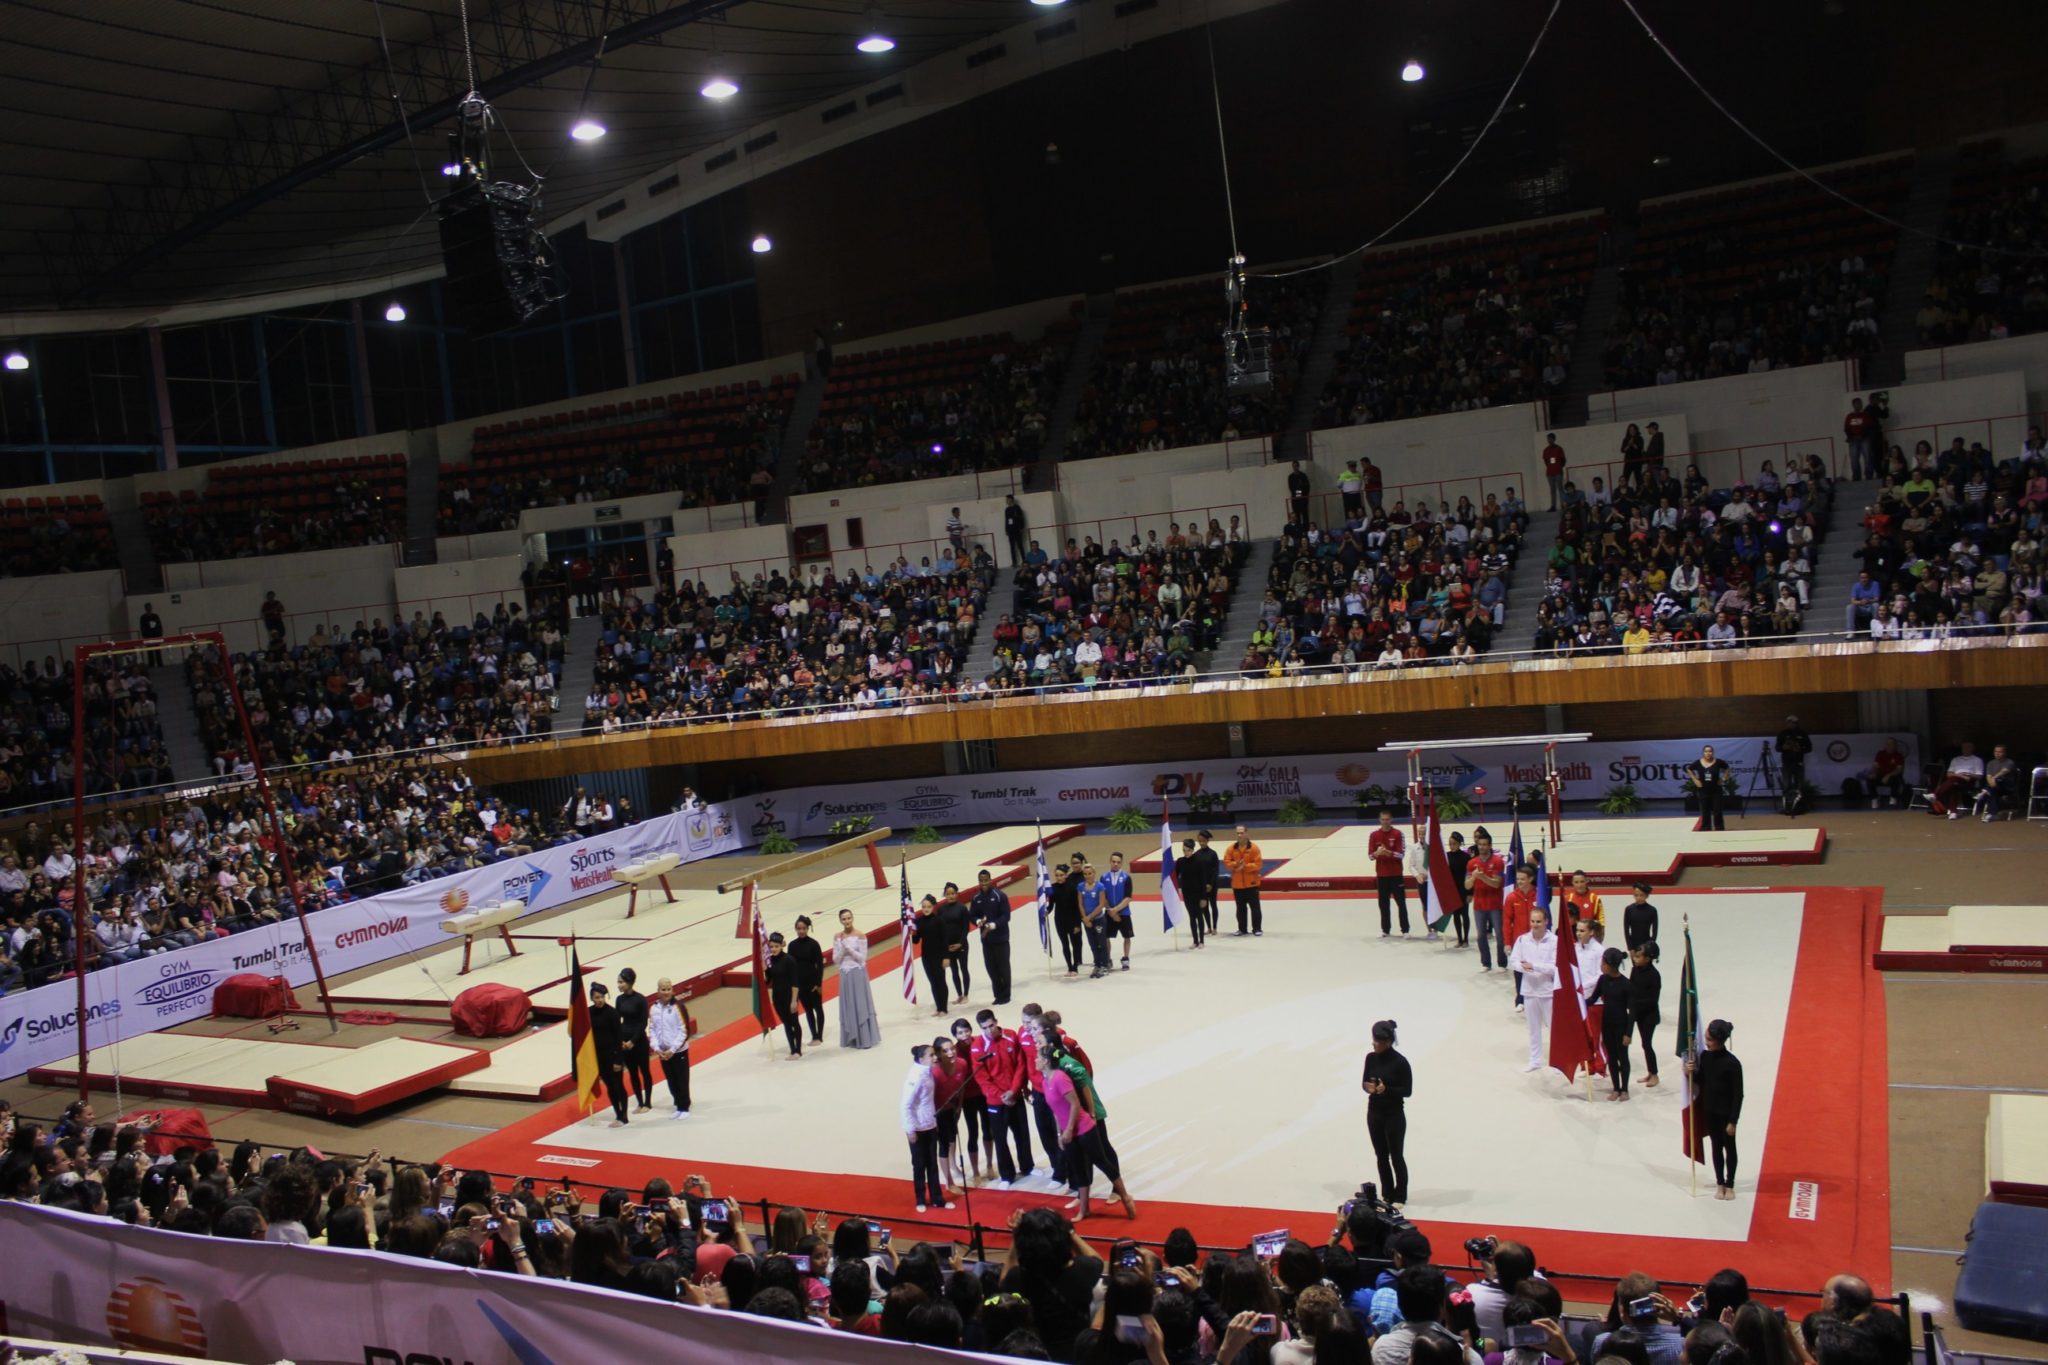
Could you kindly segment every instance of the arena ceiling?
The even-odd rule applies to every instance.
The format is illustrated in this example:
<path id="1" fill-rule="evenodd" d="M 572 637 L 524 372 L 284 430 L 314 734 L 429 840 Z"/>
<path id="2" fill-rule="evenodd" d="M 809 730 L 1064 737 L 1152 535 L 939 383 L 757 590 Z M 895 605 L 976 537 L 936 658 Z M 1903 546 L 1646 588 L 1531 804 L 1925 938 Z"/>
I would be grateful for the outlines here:
<path id="1" fill-rule="evenodd" d="M 0 312 L 161 306 L 402 275 L 438 263 L 439 246 L 428 196 L 439 194 L 451 105 L 471 84 L 456 0 L 8 0 L 0 72 Z M 474 74 L 527 163 L 545 175 L 549 216 L 563 214 L 747 127 L 850 90 L 1043 13 L 1024 0 L 887 0 L 879 7 L 896 49 L 875 56 L 853 46 L 875 23 L 862 0 L 469 0 Z M 610 130 L 599 142 L 573 143 L 566 134 L 589 83 L 589 107 Z M 743 94 L 720 104 L 698 94 L 713 66 L 736 73 Z"/>

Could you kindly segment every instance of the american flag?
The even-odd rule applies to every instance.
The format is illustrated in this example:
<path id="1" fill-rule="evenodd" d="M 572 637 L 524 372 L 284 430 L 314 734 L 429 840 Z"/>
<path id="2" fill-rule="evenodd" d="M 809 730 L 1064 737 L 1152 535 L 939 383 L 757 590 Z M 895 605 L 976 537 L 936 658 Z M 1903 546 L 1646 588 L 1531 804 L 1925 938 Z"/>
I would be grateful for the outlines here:
<path id="1" fill-rule="evenodd" d="M 1038 920 L 1043 951 L 1050 957 L 1049 916 L 1051 911 L 1053 891 L 1041 825 L 1038 830 L 1035 872 L 1036 876 Z"/>
<path id="2" fill-rule="evenodd" d="M 904 999 L 913 1004 L 917 1002 L 917 988 L 914 962 L 915 950 L 915 913 L 907 878 L 907 864 L 899 862 L 903 951 L 901 976 Z"/>

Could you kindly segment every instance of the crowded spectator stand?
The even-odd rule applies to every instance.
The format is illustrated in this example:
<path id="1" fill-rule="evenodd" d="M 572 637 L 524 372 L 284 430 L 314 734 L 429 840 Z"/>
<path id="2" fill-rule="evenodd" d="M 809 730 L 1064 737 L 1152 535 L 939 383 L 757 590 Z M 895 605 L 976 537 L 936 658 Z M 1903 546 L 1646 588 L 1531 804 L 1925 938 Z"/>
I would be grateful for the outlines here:
<path id="1" fill-rule="evenodd" d="M 0 505 L 0 574 L 23 577 L 44 575 L 54 572 L 86 572 L 119 567 L 109 514 L 99 495 L 90 494 L 8 497 Z"/>
<path id="2" fill-rule="evenodd" d="M 1922 344 L 1944 346 L 2000 339 L 2048 330 L 2048 204 L 2041 187 L 2048 174 L 2048 156 L 2006 161 L 2003 140 L 1993 139 L 1964 146 L 1950 193 L 1948 217 L 1937 244 L 1934 270 L 1915 320 Z"/>
<path id="3" fill-rule="evenodd" d="M 404 537 L 406 457 L 398 454 L 292 461 L 231 463 L 209 468 L 203 489 L 145 490 L 139 496 L 153 556 L 160 562 L 224 559 L 399 542 Z"/>

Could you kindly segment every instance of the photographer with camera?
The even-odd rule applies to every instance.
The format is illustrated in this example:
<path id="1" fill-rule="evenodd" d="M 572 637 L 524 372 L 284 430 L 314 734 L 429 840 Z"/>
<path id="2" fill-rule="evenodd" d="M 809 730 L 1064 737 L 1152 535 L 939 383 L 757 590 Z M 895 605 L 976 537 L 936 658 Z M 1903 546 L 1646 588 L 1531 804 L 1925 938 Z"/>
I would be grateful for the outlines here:
<path id="1" fill-rule="evenodd" d="M 1469 1240 L 1463 1245 L 1468 1255 L 1487 1270 L 1486 1276 L 1471 1287 L 1475 1316 L 1481 1336 L 1494 1339 L 1503 1338 L 1505 1308 L 1521 1282 L 1537 1275 L 1534 1253 L 1525 1245 L 1488 1236 Z"/>

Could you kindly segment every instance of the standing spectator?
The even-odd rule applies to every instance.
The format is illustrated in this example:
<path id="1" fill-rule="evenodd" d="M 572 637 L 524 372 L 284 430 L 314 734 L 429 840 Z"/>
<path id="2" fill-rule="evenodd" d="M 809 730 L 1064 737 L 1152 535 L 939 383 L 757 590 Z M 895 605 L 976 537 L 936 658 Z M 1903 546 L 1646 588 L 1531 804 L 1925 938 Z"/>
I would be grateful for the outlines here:
<path id="1" fill-rule="evenodd" d="M 145 639 L 160 639 L 164 633 L 161 617 L 154 610 L 153 603 L 145 602 L 139 621 L 140 634 Z"/>
<path id="2" fill-rule="evenodd" d="M 1542 462 L 1550 494 L 1550 511 L 1556 511 L 1560 508 L 1567 460 L 1566 453 L 1554 433 L 1548 433 L 1546 446 L 1542 452 Z"/>
<path id="3" fill-rule="evenodd" d="M 1348 523 L 1357 521 L 1362 515 L 1364 482 L 1357 460 L 1349 460 L 1346 469 L 1338 478 L 1338 485 L 1342 501 L 1344 519 Z"/>
<path id="4" fill-rule="evenodd" d="M 1251 840 L 1245 827 L 1240 825 L 1235 828 L 1236 839 L 1222 857 L 1223 865 L 1229 869 L 1237 919 L 1237 937 L 1247 936 L 1247 919 L 1249 915 L 1249 932 L 1254 936 L 1262 936 L 1262 912 L 1260 903 L 1263 857 L 1258 845 Z"/>
<path id="5" fill-rule="evenodd" d="M 946 534 L 956 557 L 964 557 L 966 553 L 965 526 L 959 507 L 952 507 L 949 512 L 945 525 Z"/>
<path id="6" fill-rule="evenodd" d="M 1383 510 L 1383 473 L 1368 455 L 1361 457 L 1361 471 L 1364 481 L 1364 489 L 1367 503 L 1376 515 Z"/>
<path id="7" fill-rule="evenodd" d="M 1023 564 L 1026 553 L 1028 523 L 1026 514 L 1013 493 L 1005 496 L 1004 525 L 1010 553 L 1010 564 L 1014 568 Z"/>
<path id="8" fill-rule="evenodd" d="M 1298 460 L 1292 462 L 1287 479 L 1289 521 L 1296 525 L 1306 525 L 1310 519 L 1309 499 L 1311 487 L 1309 475 L 1303 471 Z"/>
<path id="9" fill-rule="evenodd" d="M 1803 799 L 1806 776 L 1806 760 L 1813 748 L 1811 737 L 1800 724 L 1797 715 L 1788 715 L 1785 728 L 1776 739 L 1775 748 L 1780 758 L 1782 782 L 1782 809 L 1788 817 L 1796 814 Z"/>
<path id="10" fill-rule="evenodd" d="M 774 481 L 774 476 L 764 465 L 755 469 L 748 482 L 748 488 L 754 504 L 754 519 L 756 525 L 767 524 Z"/>
<path id="11" fill-rule="evenodd" d="M 1686 766 L 1687 784 L 1695 791 L 1704 830 L 1725 830 L 1725 824 L 1722 807 L 1725 793 L 1725 783 L 1731 770 L 1727 762 L 1716 757 L 1714 748 L 1711 744 L 1703 746 L 1701 757 Z"/>
<path id="12" fill-rule="evenodd" d="M 1860 481 L 1878 474 L 1877 448 L 1878 424 L 1875 417 L 1865 409 L 1865 402 L 1860 396 L 1852 399 L 1851 411 L 1844 418 L 1843 429 L 1849 447 L 1852 480 Z"/>

